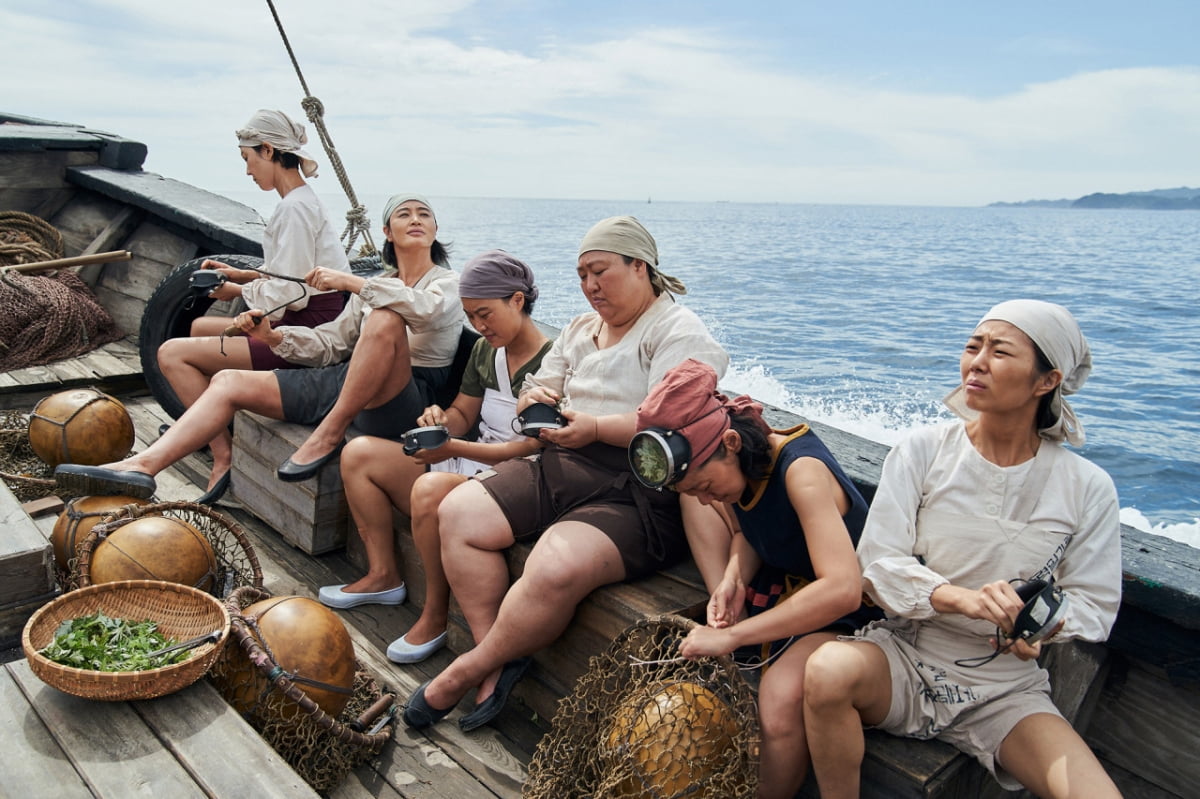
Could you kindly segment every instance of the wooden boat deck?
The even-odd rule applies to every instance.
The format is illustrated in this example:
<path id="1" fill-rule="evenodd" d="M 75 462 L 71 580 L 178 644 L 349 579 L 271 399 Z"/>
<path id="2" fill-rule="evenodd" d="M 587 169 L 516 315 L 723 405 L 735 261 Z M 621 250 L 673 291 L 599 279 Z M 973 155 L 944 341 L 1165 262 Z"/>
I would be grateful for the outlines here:
<path id="1" fill-rule="evenodd" d="M 259 793 L 251 780 L 224 786 L 203 766 L 194 766 L 189 758 L 211 757 L 213 751 L 227 751 L 226 766 L 244 761 L 246 770 L 272 752 L 206 682 L 171 697 L 134 703 L 97 703 L 73 698 L 44 686 L 20 659 L 0 667 L 0 698 L 9 714 L 0 721 L 0 742 L 7 761 L 53 760 L 57 767 L 8 769 L 0 780 L 0 796 L 56 796 L 61 779 L 73 785 L 82 781 L 93 793 L 63 794 L 122 799 L 151 789 L 155 796 L 176 788 L 180 771 L 195 784 L 179 794 L 224 797 L 247 795 L 303 796 L 307 785 L 292 793 Z M 327 796 L 337 799 L 436 797 L 459 799 L 519 797 L 530 757 L 546 725 L 514 700 L 493 725 L 465 736 L 452 721 L 421 733 L 400 725 L 380 755 L 357 770 Z M 218 507 L 243 526 L 262 564 L 265 588 L 273 594 L 314 596 L 319 585 L 351 581 L 359 573 L 342 552 L 313 557 L 289 545 L 281 536 L 238 507 Z M 424 663 L 403 667 L 390 663 L 383 654 L 387 644 L 415 622 L 416 614 L 410 607 L 366 606 L 339 613 L 354 641 L 357 656 L 382 686 L 396 693 L 399 702 L 448 664 L 453 655 L 445 649 Z M 204 456 L 194 454 L 159 476 L 157 498 L 163 501 L 190 501 L 200 494 L 210 466 Z M 122 397 L 138 431 L 137 449 L 146 446 L 167 417 L 149 394 Z M 48 537 L 57 515 L 50 513 L 35 518 L 38 528 Z M 116 739 L 103 733 L 112 724 L 128 725 L 128 733 Z M 95 779 L 86 771 L 105 759 L 111 761 Z M 167 764 L 146 773 L 139 764 L 152 761 Z M 112 768 L 113 763 L 122 763 L 128 749 L 131 762 L 128 769 Z M 70 764 L 76 775 L 55 776 Z M 188 728 L 180 715 L 196 720 Z M 21 658 L 19 647 L 7 657 Z M 176 707 L 193 706 L 187 714 Z M 284 764 L 285 774 L 298 779 Z M 88 734 L 89 725 L 101 735 Z"/>

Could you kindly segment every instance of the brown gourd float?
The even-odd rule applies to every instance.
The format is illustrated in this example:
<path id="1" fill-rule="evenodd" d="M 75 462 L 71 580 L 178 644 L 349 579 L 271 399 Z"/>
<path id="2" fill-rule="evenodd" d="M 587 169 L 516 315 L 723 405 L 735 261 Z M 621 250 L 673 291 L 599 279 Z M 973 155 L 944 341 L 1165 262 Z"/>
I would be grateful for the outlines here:
<path id="1" fill-rule="evenodd" d="M 352 641 L 341 619 L 329 609 L 315 600 L 299 596 L 282 596 L 262 600 L 245 608 L 241 615 L 248 621 L 251 634 L 273 661 L 313 701 L 328 715 L 337 718 L 351 697 L 357 666 Z M 267 686 L 267 679 L 250 660 L 244 648 L 230 645 L 223 654 L 224 663 L 214 676 L 222 693 L 234 708 L 242 713 L 277 714 L 285 719 L 302 711 L 295 703 L 262 705 L 259 700 Z M 341 690 L 330 690 L 314 683 L 324 684 Z"/>
<path id="2" fill-rule="evenodd" d="M 135 579 L 153 579 L 179 583 L 207 591 L 211 591 L 217 570 L 217 560 L 211 544 L 199 530 L 182 520 L 163 516 L 145 516 L 124 524 L 97 545 L 91 555 L 89 577 L 93 584 Z"/>
<path id="3" fill-rule="evenodd" d="M 142 506 L 148 504 L 148 500 L 125 496 L 99 496 L 77 497 L 70 500 L 60 514 L 51 533 L 51 541 L 56 563 L 60 569 L 65 571 L 70 568 L 70 561 L 78 556 L 80 546 L 96 524 L 122 507 L 131 504 Z"/>
<path id="4" fill-rule="evenodd" d="M 30 445 L 36 455 L 52 467 L 65 463 L 88 465 L 100 465 L 122 459 L 129 453 L 135 440 L 133 423 L 125 406 L 115 398 L 91 387 L 60 392 L 39 400 L 30 417 L 28 431 Z"/>
<path id="5" fill-rule="evenodd" d="M 720 765 L 727 750 L 732 747 L 738 731 L 734 717 L 727 705 L 711 690 L 692 682 L 671 682 L 654 685 L 635 693 L 617 710 L 600 754 L 608 769 L 633 772 L 614 787 L 611 795 L 622 797 L 705 797 L 711 799 L 706 791 L 695 792 Z"/>

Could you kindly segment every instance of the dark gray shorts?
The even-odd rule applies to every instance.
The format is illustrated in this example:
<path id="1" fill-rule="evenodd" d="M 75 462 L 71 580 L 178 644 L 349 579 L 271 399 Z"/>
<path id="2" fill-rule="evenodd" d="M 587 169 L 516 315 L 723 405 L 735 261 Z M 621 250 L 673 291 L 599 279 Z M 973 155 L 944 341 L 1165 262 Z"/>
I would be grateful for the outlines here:
<path id="1" fill-rule="evenodd" d="M 538 455 L 506 461 L 475 476 L 499 505 L 519 541 L 532 542 L 551 524 L 561 521 L 579 521 L 596 528 L 611 539 L 621 554 L 627 580 L 639 578 L 677 562 L 688 550 L 682 524 L 677 493 L 644 488 L 630 473 L 625 449 L 601 444 L 595 444 L 576 450 L 550 445 Z"/>
<path id="2" fill-rule="evenodd" d="M 336 402 L 349 367 L 349 360 L 332 366 L 273 371 L 279 385 L 284 420 L 299 424 L 316 425 L 328 414 Z M 449 368 L 428 369 L 414 366 L 412 380 L 392 399 L 378 407 L 361 411 L 355 418 L 354 424 L 362 433 L 399 440 L 406 431 L 416 426 L 416 420 L 430 403 L 435 389 L 427 382 L 430 376 L 444 380 Z"/>

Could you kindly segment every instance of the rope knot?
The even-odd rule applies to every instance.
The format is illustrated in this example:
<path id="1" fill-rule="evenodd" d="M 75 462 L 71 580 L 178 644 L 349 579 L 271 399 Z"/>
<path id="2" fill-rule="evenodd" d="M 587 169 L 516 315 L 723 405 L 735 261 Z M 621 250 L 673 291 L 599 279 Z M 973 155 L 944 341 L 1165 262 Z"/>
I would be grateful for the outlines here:
<path id="1" fill-rule="evenodd" d="M 322 102 L 317 98 L 311 95 L 301 99 L 301 105 L 304 109 L 310 122 L 316 124 L 323 115 L 324 111 Z"/>

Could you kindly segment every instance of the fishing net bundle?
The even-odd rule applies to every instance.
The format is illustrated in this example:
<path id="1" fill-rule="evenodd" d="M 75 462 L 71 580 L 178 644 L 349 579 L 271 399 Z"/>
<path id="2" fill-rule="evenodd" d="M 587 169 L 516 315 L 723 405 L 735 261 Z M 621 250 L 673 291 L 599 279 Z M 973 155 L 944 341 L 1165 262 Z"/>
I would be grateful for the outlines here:
<path id="1" fill-rule="evenodd" d="M 44 274 L 22 273 L 0 269 L 0 371 L 8 371 L 76 356 L 121 338 L 122 333 L 87 285 L 72 269 L 63 269 Z M 45 221 L 32 215 L 14 211 L 0 212 L 0 267 L 25 264 L 57 259 L 63 257 L 63 241 L 60 233 Z"/>
<path id="2" fill-rule="evenodd" d="M 587 672 L 580 677 L 573 692 L 560 701 L 550 732 L 543 737 L 533 757 L 523 795 L 528 799 L 556 799 L 592 797 L 638 797 L 644 799 L 736 799 L 756 795 L 760 735 L 753 692 L 729 657 L 686 660 L 679 656 L 679 644 L 696 622 L 668 614 L 639 621 L 618 636 L 606 652 L 591 659 Z"/>
<path id="3" fill-rule="evenodd" d="M 19 502 L 26 502 L 56 493 L 53 469 L 34 453 L 28 437 L 29 414 L 14 410 L 0 411 L 0 477 Z"/>
<path id="4" fill-rule="evenodd" d="M 391 737 L 396 697 L 383 689 L 361 663 L 357 661 L 352 693 L 345 707 L 335 718 L 326 713 L 304 693 L 302 675 L 289 674 L 276 662 L 268 644 L 261 643 L 254 635 L 254 621 L 241 612 L 257 601 L 272 596 L 264 590 L 248 587 L 235 590 L 225 601 L 233 622 L 229 646 L 240 646 L 255 668 L 238 668 L 239 659 L 220 657 L 207 676 L 268 744 L 316 791 L 327 792 L 339 785 L 352 770 L 376 755 Z"/>

